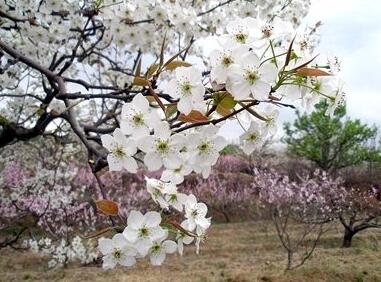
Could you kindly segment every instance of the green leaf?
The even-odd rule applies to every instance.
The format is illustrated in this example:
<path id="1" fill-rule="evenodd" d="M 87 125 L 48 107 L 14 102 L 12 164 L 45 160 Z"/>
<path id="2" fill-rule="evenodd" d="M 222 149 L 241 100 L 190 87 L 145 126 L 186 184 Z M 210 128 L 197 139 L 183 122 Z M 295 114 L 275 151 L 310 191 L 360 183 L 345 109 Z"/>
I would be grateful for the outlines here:
<path id="1" fill-rule="evenodd" d="M 167 106 L 166 109 L 165 113 L 167 118 L 169 118 L 173 116 L 177 111 L 177 105 L 175 104 L 171 104 Z"/>
<path id="2" fill-rule="evenodd" d="M 232 95 L 230 93 L 226 92 L 226 93 L 219 103 L 218 102 L 218 106 L 220 106 L 226 109 L 231 109 L 235 107 L 237 103 L 234 99 Z"/>
<path id="3" fill-rule="evenodd" d="M 224 117 L 232 113 L 233 112 L 229 109 L 225 108 L 219 104 L 218 106 L 217 104 L 216 111 L 217 113 Z"/>

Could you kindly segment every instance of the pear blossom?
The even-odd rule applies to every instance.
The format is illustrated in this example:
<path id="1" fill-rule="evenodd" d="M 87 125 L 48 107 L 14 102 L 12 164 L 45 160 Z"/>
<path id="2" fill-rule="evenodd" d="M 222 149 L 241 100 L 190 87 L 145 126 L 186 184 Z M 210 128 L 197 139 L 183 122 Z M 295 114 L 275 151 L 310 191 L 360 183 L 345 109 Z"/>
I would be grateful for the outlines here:
<path id="1" fill-rule="evenodd" d="M 180 149 L 182 148 L 185 141 L 183 134 L 175 134 L 171 136 L 171 131 L 170 131 L 168 123 L 164 122 L 159 122 L 155 127 L 154 131 L 154 135 L 149 135 L 143 137 L 138 140 L 138 147 L 147 154 L 144 157 L 144 161 L 149 171 L 157 170 L 161 168 L 164 163 L 164 167 L 171 167 L 174 165 L 181 165 Z"/>
<path id="2" fill-rule="evenodd" d="M 106 238 L 100 238 L 99 241 L 98 247 L 103 256 L 103 269 L 110 269 L 114 268 L 118 264 L 125 266 L 133 266 L 136 262 L 135 258 L 137 251 L 125 238 L 121 233 L 119 233 L 114 235 L 112 239 Z"/>
<path id="3" fill-rule="evenodd" d="M 330 102 L 328 107 L 326 111 L 326 115 L 330 116 L 332 118 L 334 115 L 336 108 L 343 104 L 345 101 L 345 94 L 343 90 L 343 82 L 339 80 L 337 88 L 334 91 L 334 96 Z"/>
<path id="4" fill-rule="evenodd" d="M 121 123 L 120 127 L 123 133 L 127 135 L 131 135 L 136 138 L 138 138 L 142 136 L 149 135 L 150 130 L 159 119 L 159 117 L 155 111 L 151 111 L 148 100 L 141 94 L 137 94 L 133 99 L 131 103 L 124 104 L 122 108 L 121 118 Z"/>
<path id="5" fill-rule="evenodd" d="M 196 227 L 199 227 L 204 230 L 208 228 L 209 228 L 211 222 L 211 218 L 206 218 L 208 208 L 207 208 L 206 204 L 197 201 L 196 197 L 192 194 L 188 196 L 188 197 L 185 204 L 185 211 L 186 223 L 185 223 L 189 228 L 190 232 L 196 229 Z"/>
<path id="6" fill-rule="evenodd" d="M 168 237 L 167 231 L 165 235 L 152 242 L 152 245 L 149 250 L 150 261 L 152 265 L 161 265 L 164 261 L 166 257 L 166 254 L 171 254 L 177 251 L 177 245 L 174 241 L 170 240 L 164 240 Z"/>
<path id="7" fill-rule="evenodd" d="M 314 43 L 310 41 L 312 40 L 308 34 L 297 34 L 293 45 L 293 52 L 299 57 L 304 57 L 302 58 L 310 57 L 314 46 Z"/>
<path id="8" fill-rule="evenodd" d="M 176 235 L 178 253 L 183 256 L 184 244 L 188 245 L 190 244 L 194 241 L 194 237 L 190 236 L 183 232 L 179 230 L 177 236 Z M 187 220 L 184 220 L 180 225 L 183 229 L 188 230 L 189 230 L 188 224 Z"/>
<path id="9" fill-rule="evenodd" d="M 250 155 L 255 149 L 260 147 L 264 143 L 265 139 L 264 140 L 265 135 L 261 126 L 259 126 L 257 122 L 252 121 L 248 130 L 240 136 L 240 140 L 242 144 L 242 148 L 245 154 Z"/>
<path id="10" fill-rule="evenodd" d="M 333 86 L 332 86 L 330 77 L 312 77 L 308 82 L 309 87 L 310 91 L 307 92 L 302 98 L 302 104 L 308 113 L 309 112 L 313 109 L 313 107 L 321 98 L 325 97 L 329 97 L 329 96 L 334 90 Z"/>
<path id="11" fill-rule="evenodd" d="M 227 35 L 225 36 L 226 40 L 226 47 L 236 47 L 240 45 L 248 45 L 253 42 L 256 38 L 255 37 L 255 29 L 259 29 L 259 23 L 255 18 L 247 17 L 243 19 L 237 19 L 228 23 L 226 27 Z"/>
<path id="12" fill-rule="evenodd" d="M 169 205 L 168 201 L 164 198 L 164 195 L 168 193 L 174 193 L 177 191 L 177 187 L 173 184 L 172 183 L 168 183 L 152 178 L 145 177 L 147 190 L 151 196 L 154 202 L 159 204 L 160 207 L 164 209 L 168 209 Z"/>
<path id="13" fill-rule="evenodd" d="M 240 100 L 248 98 L 250 95 L 257 100 L 263 100 L 267 98 L 271 90 L 271 86 L 275 81 L 277 77 L 277 70 L 274 64 L 267 62 L 261 65 L 259 58 L 254 52 L 247 52 L 239 58 L 238 63 L 230 67 L 228 78 L 226 85 L 226 89 L 232 94 L 235 99 Z"/>
<path id="14" fill-rule="evenodd" d="M 226 146 L 226 140 L 221 136 L 217 136 L 218 127 L 213 125 L 209 125 L 202 128 L 196 133 L 191 134 L 188 141 L 190 154 L 190 162 L 194 170 L 198 173 L 202 173 L 205 178 L 210 174 L 210 170 L 212 165 L 216 163 L 219 156 L 219 152 Z"/>
<path id="15" fill-rule="evenodd" d="M 187 195 L 179 192 L 176 190 L 175 190 L 168 192 L 165 196 L 165 198 L 167 202 L 171 206 L 178 211 L 181 212 L 183 211 L 183 207 L 186 202 L 187 198 Z"/>
<path id="16" fill-rule="evenodd" d="M 113 133 L 113 136 L 106 134 L 101 136 L 101 140 L 104 147 L 110 152 L 107 157 L 108 164 L 111 171 L 119 171 L 123 168 L 132 173 L 136 173 L 137 169 L 137 164 L 136 160 L 132 157 L 137 151 L 136 142 L 132 139 L 127 137 L 122 133 L 121 129 L 117 128 Z"/>
<path id="17" fill-rule="evenodd" d="M 264 109 L 263 114 L 262 112 L 263 116 L 267 119 L 263 128 L 263 134 L 266 135 L 274 136 L 276 134 L 277 130 L 277 123 L 279 115 L 279 111 L 273 106 L 267 105 Z"/>
<path id="18" fill-rule="evenodd" d="M 168 82 L 166 88 L 166 92 L 172 97 L 176 99 L 180 99 L 177 105 L 178 110 L 182 113 L 189 114 L 193 110 L 201 110 L 204 106 L 203 97 L 205 90 L 202 80 L 201 72 L 193 67 L 178 67 L 175 71 L 175 78 Z"/>
<path id="19" fill-rule="evenodd" d="M 211 81 L 215 81 L 218 84 L 222 84 L 226 83 L 226 82 L 230 68 L 237 60 L 238 55 L 242 52 L 246 50 L 247 52 L 247 48 L 243 47 L 239 47 L 234 49 L 226 49 L 222 51 L 217 49 L 212 51 L 210 54 L 210 61 L 212 66 L 210 75 Z"/>
<path id="20" fill-rule="evenodd" d="M 181 162 L 180 164 L 176 163 L 168 163 L 168 164 L 167 168 L 163 171 L 160 179 L 166 182 L 170 182 L 176 185 L 181 184 L 184 180 L 184 176 L 189 175 L 192 171 L 192 167 L 186 162 L 185 157 L 181 157 Z"/>
<path id="21" fill-rule="evenodd" d="M 257 29 L 257 33 L 259 30 L 259 34 L 256 34 L 256 37 L 258 37 L 261 39 L 266 39 L 270 40 L 279 39 L 280 37 L 288 35 L 293 33 L 293 28 L 291 23 L 283 20 L 278 17 L 275 17 L 273 21 L 269 22 L 265 22 L 261 23 L 259 29 Z"/>
<path id="22" fill-rule="evenodd" d="M 152 242 L 162 237 L 165 233 L 164 229 L 160 225 L 161 221 L 161 217 L 160 213 L 153 211 L 149 211 L 144 216 L 141 212 L 133 210 L 130 213 L 127 220 L 127 226 L 122 233 L 129 242 L 133 243 L 140 255 L 145 256 L 148 252 L 149 248 L 152 246 Z"/>
<path id="23" fill-rule="evenodd" d="M 199 253 L 200 247 L 200 243 L 204 241 L 205 239 L 206 233 L 206 229 L 202 228 L 201 226 L 197 226 L 196 228 L 196 232 L 197 236 L 195 241 L 196 251 L 197 256 Z"/>
<path id="24" fill-rule="evenodd" d="M 155 179 L 146 177 L 147 190 L 151 195 L 152 199 L 157 203 L 158 203 L 161 208 L 168 209 L 170 205 L 177 210 L 181 212 L 183 209 L 183 205 L 186 199 L 186 195 L 177 191 L 177 186 L 170 182 L 164 182 L 160 180 Z"/>

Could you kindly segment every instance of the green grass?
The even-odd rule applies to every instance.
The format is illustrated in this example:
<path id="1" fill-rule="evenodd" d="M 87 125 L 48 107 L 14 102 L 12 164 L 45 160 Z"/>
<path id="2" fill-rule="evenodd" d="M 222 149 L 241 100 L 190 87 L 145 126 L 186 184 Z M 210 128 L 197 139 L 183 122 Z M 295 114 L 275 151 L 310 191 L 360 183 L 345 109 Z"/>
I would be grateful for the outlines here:
<path id="1" fill-rule="evenodd" d="M 381 281 L 381 231 L 375 230 L 366 232 L 354 239 L 353 248 L 347 249 L 341 249 L 341 234 L 335 229 L 325 234 L 311 259 L 302 267 L 285 273 L 286 254 L 279 243 L 272 227 L 269 223 L 259 222 L 247 222 L 245 223 L 217 224 L 212 226 L 207 242 L 202 246 L 200 255 L 195 255 L 193 247 L 186 249 L 184 257 L 172 256 L 160 267 L 151 267 L 147 261 L 141 261 L 132 269 L 120 268 L 110 271 L 103 271 L 100 266 L 82 266 L 74 264 L 62 269 L 48 270 L 47 265 L 47 258 L 40 257 L 28 252 L 21 253 L 10 250 L 1 250 L 0 255 L 0 281 L 155 281 L 235 281 L 239 282 L 248 281 L 298 282 L 311 281 Z"/>

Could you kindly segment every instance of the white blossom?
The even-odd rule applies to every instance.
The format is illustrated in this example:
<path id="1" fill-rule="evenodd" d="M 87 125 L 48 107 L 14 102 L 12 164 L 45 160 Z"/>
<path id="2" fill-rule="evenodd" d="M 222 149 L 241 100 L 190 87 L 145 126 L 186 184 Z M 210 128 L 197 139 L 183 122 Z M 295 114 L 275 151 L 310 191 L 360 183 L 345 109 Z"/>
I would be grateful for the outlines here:
<path id="1" fill-rule="evenodd" d="M 127 103 L 123 105 L 122 109 L 121 118 L 122 118 L 120 127 L 123 133 L 127 135 L 131 135 L 135 138 L 138 138 L 142 136 L 149 135 L 150 131 L 150 127 L 151 129 L 157 121 L 158 122 L 160 119 L 156 112 L 151 110 L 148 101 L 142 94 L 137 94 L 133 99 L 131 103 Z"/>
<path id="2" fill-rule="evenodd" d="M 230 66 L 226 88 L 234 97 L 235 99 L 240 100 L 248 98 L 250 95 L 257 100 L 262 100 L 267 99 L 271 89 L 271 86 L 275 81 L 277 77 L 277 70 L 274 64 L 267 62 L 261 65 L 259 58 L 254 52 L 247 52 L 240 57 L 237 64 Z"/>
<path id="3" fill-rule="evenodd" d="M 153 211 L 147 212 L 144 216 L 141 212 L 133 210 L 130 213 L 127 220 L 127 226 L 123 232 L 123 234 L 127 240 L 133 244 L 141 256 L 145 256 L 152 245 L 152 242 L 162 237 L 166 233 L 160 225 L 161 221 L 161 217 L 160 213 Z"/>
<path id="4" fill-rule="evenodd" d="M 204 106 L 203 101 L 203 97 L 205 90 L 201 80 L 202 79 L 200 71 L 193 67 L 178 67 L 175 71 L 175 78 L 168 82 L 166 88 L 166 92 L 172 97 L 176 99 L 180 99 L 177 105 L 179 111 L 185 114 L 189 114 L 193 110 L 201 110 Z"/>
<path id="5" fill-rule="evenodd" d="M 166 254 L 171 254 L 177 251 L 177 245 L 174 241 L 170 240 L 164 240 L 168 237 L 166 233 L 165 235 L 152 242 L 152 245 L 149 250 L 150 261 L 152 265 L 161 265 L 164 261 L 166 257 Z"/>
<path id="6" fill-rule="evenodd" d="M 99 239 L 99 243 L 98 247 L 103 256 L 103 269 L 110 269 L 114 268 L 118 264 L 125 266 L 133 266 L 136 262 L 135 255 L 136 257 L 137 252 L 121 233 L 119 233 L 114 235 L 112 239 L 104 238 Z"/>
<path id="7" fill-rule="evenodd" d="M 119 128 L 116 128 L 112 136 L 108 134 L 101 136 L 101 140 L 103 145 L 109 152 L 107 159 L 109 166 L 110 170 L 119 171 L 123 168 L 132 173 L 136 173 L 137 169 L 137 165 L 136 161 L 132 156 L 137 152 L 137 148 L 134 140 L 125 136 Z"/>

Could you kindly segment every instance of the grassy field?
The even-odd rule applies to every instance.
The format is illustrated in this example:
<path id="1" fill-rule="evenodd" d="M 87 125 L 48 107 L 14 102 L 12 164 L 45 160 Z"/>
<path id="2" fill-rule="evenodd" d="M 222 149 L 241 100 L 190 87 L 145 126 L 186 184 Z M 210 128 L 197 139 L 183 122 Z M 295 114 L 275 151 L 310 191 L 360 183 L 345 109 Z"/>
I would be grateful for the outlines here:
<path id="1" fill-rule="evenodd" d="M 100 266 L 87 266 L 71 265 L 63 269 L 49 270 L 46 263 L 47 259 L 28 253 L 19 253 L 9 250 L 1 250 L 0 255 L 0 281 L 148 281 L 241 281 L 294 281 L 381 281 L 381 231 L 368 231 L 353 240 L 353 249 L 340 249 L 341 239 L 339 230 L 332 230 L 325 234 L 312 258 L 303 266 L 295 270 L 284 272 L 286 254 L 280 245 L 275 233 L 270 224 L 261 222 L 248 222 L 246 223 L 216 224 L 212 226 L 208 240 L 202 247 L 200 255 L 196 255 L 193 248 L 188 248 L 184 257 L 170 257 L 162 267 L 152 267 L 146 262 L 140 262 L 132 269 L 120 268 L 110 271 L 103 271 Z"/>

